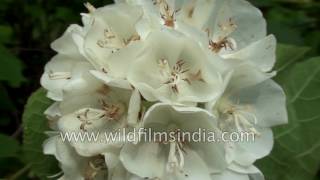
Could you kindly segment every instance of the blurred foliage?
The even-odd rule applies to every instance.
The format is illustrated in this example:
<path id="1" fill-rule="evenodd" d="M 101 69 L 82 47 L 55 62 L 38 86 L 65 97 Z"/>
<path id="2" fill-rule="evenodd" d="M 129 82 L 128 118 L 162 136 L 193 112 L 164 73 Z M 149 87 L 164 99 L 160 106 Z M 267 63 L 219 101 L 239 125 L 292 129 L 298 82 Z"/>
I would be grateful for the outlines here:
<path id="1" fill-rule="evenodd" d="M 316 0 L 250 0 L 253 4 L 259 7 L 263 11 L 268 23 L 268 32 L 276 35 L 279 42 L 287 44 L 291 44 L 303 46 L 310 46 L 312 50 L 309 54 L 315 56 L 320 53 L 320 17 L 320 1 Z"/>
<path id="2" fill-rule="evenodd" d="M 32 165 L 32 160 L 39 158 L 44 159 L 40 148 L 45 135 L 40 133 L 46 126 L 40 113 L 47 104 L 38 102 L 49 102 L 43 96 L 43 91 L 39 89 L 30 99 L 26 109 L 38 109 L 38 113 L 27 111 L 24 117 L 24 124 L 32 128 L 26 131 L 24 142 L 36 138 L 31 144 L 22 145 L 22 114 L 29 95 L 39 87 L 39 80 L 45 64 L 55 54 L 50 48 L 50 43 L 62 34 L 69 24 L 80 23 L 79 13 L 85 11 L 82 1 L 77 0 L 59 1 L 37 0 L 1 0 L 0 11 L 0 70 L 0 147 L 0 178 L 17 179 L 37 179 L 45 174 L 39 174 L 40 170 L 47 173 L 54 169 L 53 165 L 41 170 L 44 161 Z M 281 83 L 288 95 L 289 99 L 296 98 L 297 91 L 306 99 L 287 102 L 290 113 L 290 124 L 275 129 L 276 139 L 275 148 L 272 155 L 258 162 L 258 164 L 266 175 L 268 180 L 286 179 L 303 180 L 310 180 L 319 167 L 316 158 L 320 157 L 319 148 L 314 146 L 319 144 L 317 135 L 309 134 L 315 132 L 315 128 L 320 126 L 317 109 L 320 105 L 316 100 L 316 93 L 320 90 L 320 86 L 317 80 L 320 58 L 308 58 L 320 55 L 320 2 L 316 0 L 249 0 L 262 10 L 268 22 L 268 32 L 275 34 L 280 43 L 289 45 L 279 45 L 278 50 L 278 60 L 276 68 L 280 72 L 276 80 Z M 111 2 L 111 0 L 93 0 L 89 1 L 96 6 L 102 6 Z M 42 126 L 37 126 L 28 119 L 29 115 Z M 281 169 L 284 173 L 275 175 L 275 171 Z M 302 85 L 306 89 L 299 90 Z M 303 83 L 310 78 L 307 84 Z M 311 120 L 305 122 L 301 119 Z M 304 108 L 311 106 L 315 108 Z"/>

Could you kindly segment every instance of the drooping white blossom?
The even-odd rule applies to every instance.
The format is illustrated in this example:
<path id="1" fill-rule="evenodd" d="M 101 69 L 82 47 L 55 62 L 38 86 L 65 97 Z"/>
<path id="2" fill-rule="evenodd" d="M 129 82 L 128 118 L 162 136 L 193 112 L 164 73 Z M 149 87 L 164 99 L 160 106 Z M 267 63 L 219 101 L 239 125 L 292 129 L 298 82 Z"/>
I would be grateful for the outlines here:
<path id="1" fill-rule="evenodd" d="M 173 138 L 165 140 L 160 137 L 154 141 L 146 141 L 142 140 L 139 144 L 126 144 L 121 151 L 120 158 L 125 167 L 132 173 L 142 177 L 151 179 L 155 178 L 162 179 L 190 179 L 195 180 L 197 179 L 210 180 L 210 174 L 216 172 L 221 172 L 225 169 L 226 165 L 224 157 L 223 144 L 221 143 L 196 142 L 190 141 L 178 132 L 195 132 L 200 128 L 219 134 L 220 132 L 214 118 L 206 111 L 202 109 L 194 107 L 176 107 L 169 104 L 160 104 L 160 103 L 151 107 L 145 116 L 144 123 L 144 127 L 153 129 L 157 132 L 176 132 Z"/>
<path id="2" fill-rule="evenodd" d="M 235 165 L 246 167 L 252 165 L 256 160 L 264 157 L 271 152 L 273 145 L 273 135 L 270 127 L 287 123 L 287 114 L 285 106 L 285 96 L 283 91 L 273 80 L 266 80 L 255 85 L 247 87 L 240 86 L 232 86 L 232 81 L 230 82 L 230 86 L 226 88 L 226 90 L 219 100 L 207 104 L 207 109 L 219 117 L 219 127 L 225 132 L 231 133 L 236 132 L 247 132 L 254 136 L 254 141 L 232 142 L 226 143 L 225 147 L 226 153 L 226 159 L 231 165 Z"/>
<path id="3" fill-rule="evenodd" d="M 110 133 L 115 132 L 120 129 L 135 127 L 138 123 L 140 108 L 139 100 L 140 96 L 138 96 L 132 91 L 124 89 L 115 88 L 111 88 L 105 85 L 101 85 L 94 89 L 95 91 L 82 94 L 80 99 L 78 96 L 70 97 L 63 102 L 60 103 L 60 110 L 62 114 L 61 118 L 57 122 L 57 126 L 60 132 L 65 133 L 95 133 L 97 140 L 88 139 L 84 141 L 80 141 L 75 139 L 69 143 L 74 146 L 76 151 L 83 156 L 91 156 L 122 145 L 123 143 L 122 139 L 115 141 L 104 141 L 105 137 L 105 133 Z"/>
<path id="4" fill-rule="evenodd" d="M 58 180 L 63 180 L 74 179 L 81 180 L 92 179 L 103 180 L 107 178 L 107 168 L 103 156 L 99 155 L 91 157 L 83 157 L 77 154 L 77 153 L 71 145 L 66 142 L 63 142 L 59 136 L 53 136 L 48 139 L 44 144 L 44 154 L 53 155 L 59 162 L 61 168 L 63 172 L 56 175 L 63 174 Z"/>
<path id="5" fill-rule="evenodd" d="M 94 69 L 92 65 L 82 56 L 78 47 L 77 43 L 75 36 L 82 34 L 83 30 L 81 26 L 75 25 L 71 25 L 63 35 L 63 36 L 58 39 L 51 44 L 51 46 L 58 54 L 52 58 L 49 62 L 45 67 L 45 71 L 41 78 L 41 84 L 44 88 L 48 90 L 48 97 L 54 100 L 58 101 L 62 101 L 64 96 L 65 92 L 72 92 L 78 89 L 82 90 L 85 85 L 86 81 L 90 80 L 90 73 L 87 71 Z"/>

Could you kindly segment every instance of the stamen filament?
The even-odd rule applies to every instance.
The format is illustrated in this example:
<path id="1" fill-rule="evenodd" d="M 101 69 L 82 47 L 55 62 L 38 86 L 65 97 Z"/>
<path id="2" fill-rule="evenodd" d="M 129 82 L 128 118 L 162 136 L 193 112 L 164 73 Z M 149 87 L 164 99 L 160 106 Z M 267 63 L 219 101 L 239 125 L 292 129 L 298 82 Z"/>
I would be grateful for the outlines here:
<path id="1" fill-rule="evenodd" d="M 71 72 L 54 72 L 50 71 L 48 75 L 51 80 L 55 80 L 66 79 L 71 79 L 72 77 L 72 76 Z"/>

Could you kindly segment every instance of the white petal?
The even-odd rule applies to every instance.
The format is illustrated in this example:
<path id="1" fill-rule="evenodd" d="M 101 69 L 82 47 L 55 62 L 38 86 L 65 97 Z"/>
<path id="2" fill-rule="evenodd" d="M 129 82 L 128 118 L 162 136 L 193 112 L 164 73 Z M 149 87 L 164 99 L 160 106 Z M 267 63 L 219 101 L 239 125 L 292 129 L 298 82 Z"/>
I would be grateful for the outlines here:
<path id="1" fill-rule="evenodd" d="M 188 150 L 186 155 L 185 156 L 185 164 L 183 174 L 176 178 L 178 180 L 211 180 L 210 173 L 211 172 L 210 169 L 208 169 L 206 162 L 204 162 L 203 158 L 199 156 L 200 155 L 196 152 L 191 150 Z"/>
<path id="2" fill-rule="evenodd" d="M 243 88 L 252 86 L 262 82 L 275 76 L 276 74 L 275 72 L 267 73 L 262 72 L 253 66 L 252 66 L 248 64 L 242 64 L 238 66 L 235 66 L 234 69 L 233 74 L 232 76 L 229 84 L 226 91 L 230 92 L 228 93 L 233 93 Z"/>
<path id="3" fill-rule="evenodd" d="M 116 123 L 110 122 L 103 118 L 94 120 L 90 126 L 85 126 L 85 131 L 81 130 L 82 122 L 77 118 L 78 114 L 74 113 L 75 114 L 70 114 L 62 117 L 58 122 L 58 126 L 61 131 L 64 134 L 68 133 L 71 138 L 70 144 L 74 147 L 78 154 L 82 156 L 89 157 L 97 155 L 107 151 L 114 148 L 120 147 L 123 143 L 120 136 L 117 134 L 112 134 L 115 136 L 111 137 L 110 133 L 118 129 L 123 125 Z M 72 137 L 72 135 L 77 136 L 79 139 Z M 82 111 L 86 111 L 88 108 L 81 110 Z M 92 111 L 89 111 L 88 114 L 93 113 Z M 87 116 L 93 116 L 92 114 Z M 82 137 L 83 139 L 79 138 Z"/>
<path id="4" fill-rule="evenodd" d="M 214 7 L 212 15 L 209 19 L 209 26 L 213 33 L 216 38 L 222 34 L 224 34 L 219 26 L 221 24 L 228 23 L 229 19 L 231 19 L 233 23 L 237 26 L 236 30 L 229 36 L 234 39 L 237 43 L 238 48 L 241 49 L 254 42 L 266 36 L 266 22 L 262 15 L 261 11 L 253 6 L 248 2 L 244 0 L 226 0 L 220 1 L 218 0 L 213 2 L 214 3 Z M 216 21 L 212 21 L 213 18 Z"/>
<path id="5" fill-rule="evenodd" d="M 202 109 L 195 107 L 174 107 L 170 105 L 158 103 L 151 107 L 145 115 L 144 123 L 144 127 L 148 129 L 149 128 L 162 132 L 167 132 L 169 127 L 176 124 L 180 125 L 177 128 L 184 132 L 199 132 L 199 130 L 205 130 L 208 132 L 214 132 L 217 137 L 220 132 L 217 128 L 216 122 L 214 118 L 206 111 Z M 223 144 L 216 142 L 190 142 L 188 147 L 197 153 L 199 153 L 199 155 L 203 160 L 206 164 L 210 172 L 219 172 L 227 167 L 224 156 L 224 148 Z M 201 136 L 201 134 L 198 135 Z"/>
<path id="6" fill-rule="evenodd" d="M 73 36 L 75 34 L 81 34 L 83 30 L 81 29 L 83 28 L 77 25 L 72 25 L 70 26 L 69 26 L 65 33 L 61 37 L 56 40 L 51 44 L 51 48 L 57 52 L 66 56 L 72 57 L 76 59 L 83 59 L 83 58 L 80 54 L 77 42 L 74 41 Z"/>
<path id="7" fill-rule="evenodd" d="M 112 77 L 105 73 L 99 71 L 93 70 L 89 72 L 96 77 L 98 79 L 102 81 L 106 84 L 110 86 L 119 88 L 128 89 L 132 89 L 131 85 L 130 84 L 127 80 L 119 78 L 116 78 Z"/>
<path id="8" fill-rule="evenodd" d="M 142 142 L 136 145 L 132 144 L 128 144 L 124 146 L 121 152 L 120 157 L 121 160 L 126 169 L 127 169 L 132 173 L 144 178 L 162 177 L 164 172 L 165 172 L 165 165 L 167 158 L 163 151 L 162 153 L 158 143 L 146 143 Z"/>
<path id="9" fill-rule="evenodd" d="M 138 90 L 136 89 L 134 89 L 132 95 L 130 99 L 128 113 L 128 124 L 134 127 L 137 125 L 139 119 L 139 115 L 141 104 L 141 96 Z"/>
<path id="10" fill-rule="evenodd" d="M 57 121 L 62 115 L 61 111 L 59 107 L 60 103 L 58 102 L 53 103 L 47 110 L 46 108 L 46 111 L 44 113 L 46 116 L 48 120 L 48 123 L 51 129 L 56 130 L 57 130 L 57 123 L 56 123 Z"/>
<path id="11" fill-rule="evenodd" d="M 107 60 L 112 53 L 120 49 L 125 48 L 125 41 L 131 38 L 135 33 L 135 24 L 140 17 L 141 16 L 141 12 L 140 8 L 121 3 L 116 5 L 107 6 L 97 9 L 93 14 L 94 22 L 93 20 L 92 26 L 89 30 L 86 37 L 85 36 L 84 45 L 85 52 L 88 56 L 90 61 L 97 69 L 108 68 L 108 64 Z M 99 45 L 99 41 L 104 41 L 108 39 L 107 47 L 102 47 Z M 110 33 L 112 33 L 113 38 L 106 37 L 105 31 L 107 30 Z"/>
<path id="12" fill-rule="evenodd" d="M 67 142 L 63 142 L 59 136 L 55 136 L 48 139 L 44 144 L 44 152 L 45 154 L 54 155 L 59 162 L 61 163 L 61 167 L 64 173 L 64 179 L 73 179 L 71 178 L 79 179 L 83 179 L 82 173 L 84 170 L 87 163 L 87 159 L 84 158 L 79 156 L 75 151 Z"/>
<path id="13" fill-rule="evenodd" d="M 188 103 L 189 102 L 207 102 L 217 97 L 221 90 L 222 79 L 220 74 L 212 64 L 207 61 L 206 56 L 199 46 L 193 41 L 184 37 L 177 33 L 169 31 L 164 32 L 155 32 L 151 34 L 146 44 L 151 47 L 142 57 L 133 64 L 133 66 L 128 75 L 128 79 L 141 93 L 143 97 L 150 101 L 159 100 L 163 102 Z M 170 78 L 169 72 L 181 59 L 184 64 L 183 70 L 188 70 L 182 75 L 187 76 L 178 78 L 177 90 L 176 91 L 172 88 L 173 84 L 167 83 Z M 167 65 L 162 66 L 160 61 L 165 61 Z"/>
<path id="14" fill-rule="evenodd" d="M 225 171 L 221 174 L 213 174 L 212 176 L 212 180 L 249 180 L 249 176 L 246 174 L 242 174 L 234 172 L 230 170 L 227 170 Z"/>
<path id="15" fill-rule="evenodd" d="M 225 58 L 235 60 L 239 59 L 241 60 L 248 61 L 258 68 L 263 72 L 267 72 L 271 70 L 272 70 L 276 60 L 276 41 L 275 36 L 271 35 L 263 39 L 256 42 L 237 52 L 223 56 Z"/>
<path id="16" fill-rule="evenodd" d="M 253 165 L 246 166 L 242 166 L 238 164 L 234 163 L 231 163 L 228 168 L 229 169 L 233 171 L 238 173 L 249 174 L 257 174 L 261 173 L 259 169 Z"/>
<path id="17" fill-rule="evenodd" d="M 49 117 L 54 119 L 61 116 L 62 115 L 59 108 L 59 103 L 57 102 L 53 103 L 44 113 L 45 115 Z"/>
<path id="18" fill-rule="evenodd" d="M 54 100 L 58 101 L 62 101 L 65 93 L 69 92 L 74 90 L 79 91 L 85 90 L 86 85 L 86 79 L 90 75 L 89 70 L 93 68 L 88 62 L 75 60 L 62 55 L 58 55 L 54 57 L 48 63 L 45 67 L 45 71 L 41 78 L 41 84 L 44 88 L 48 90 L 48 96 Z"/>
<path id="19" fill-rule="evenodd" d="M 256 137 L 254 142 L 249 141 L 249 142 L 245 141 L 241 142 L 237 142 L 235 148 L 236 153 L 235 160 L 238 163 L 244 166 L 248 166 L 252 164 L 258 159 L 260 159 L 270 154 L 271 150 L 272 150 L 274 141 L 273 140 L 273 134 L 271 130 L 272 129 L 267 128 L 265 129 L 257 129 L 261 135 Z"/>
<path id="20" fill-rule="evenodd" d="M 237 93 L 237 98 L 241 101 L 239 102 L 244 102 L 248 104 L 253 107 L 254 112 L 253 112 L 256 116 L 258 121 L 257 124 L 262 127 L 270 127 L 274 126 L 288 123 L 288 120 L 286 106 L 286 97 L 284 92 L 281 87 L 272 80 L 268 80 L 254 86 L 244 89 Z"/>
<path id="21" fill-rule="evenodd" d="M 264 180 L 264 177 L 262 173 L 258 168 L 253 165 L 247 166 L 243 166 L 233 163 L 229 166 L 229 169 L 234 172 L 242 174 L 246 174 L 249 175 L 250 179 L 255 180 Z"/>
<path id="22" fill-rule="evenodd" d="M 202 30 L 209 27 L 206 27 L 211 15 L 213 12 L 216 2 L 214 1 L 205 1 L 199 0 L 201 1 L 188 0 L 190 1 L 185 1 L 181 9 L 181 12 L 177 18 L 177 19 L 186 23 L 198 29 L 198 30 Z"/>

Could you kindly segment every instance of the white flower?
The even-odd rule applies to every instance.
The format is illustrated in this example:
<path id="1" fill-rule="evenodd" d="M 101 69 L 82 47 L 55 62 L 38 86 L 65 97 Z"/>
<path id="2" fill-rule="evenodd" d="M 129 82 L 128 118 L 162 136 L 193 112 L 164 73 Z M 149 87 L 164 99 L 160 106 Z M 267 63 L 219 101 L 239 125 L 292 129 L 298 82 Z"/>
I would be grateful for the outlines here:
<path id="1" fill-rule="evenodd" d="M 194 1 L 174 0 L 127 0 L 127 3 L 141 6 L 144 11 L 144 15 L 141 21 L 137 22 L 137 28 L 141 37 L 146 37 L 151 31 L 158 30 L 165 28 L 173 28 L 179 31 L 186 32 L 183 28 L 187 28 L 187 27 L 196 29 L 199 32 L 210 31 L 210 40 L 216 44 L 220 47 L 211 49 L 217 52 L 223 49 L 220 45 L 228 45 L 226 46 L 233 45 L 228 48 L 237 47 L 242 48 L 262 38 L 266 35 L 266 23 L 260 11 L 245 0 L 217 0 L 213 1 L 199 0 Z M 184 27 L 179 27 L 181 25 Z"/>
<path id="2" fill-rule="evenodd" d="M 84 54 L 94 66 L 98 72 L 93 74 L 98 76 L 99 79 L 104 79 L 98 74 L 96 73 L 101 72 L 105 73 L 106 78 L 118 79 L 123 80 L 126 78 L 126 73 L 131 64 L 134 60 L 134 58 L 139 51 L 139 47 L 141 46 L 140 38 L 135 29 L 135 24 L 139 19 L 142 14 L 140 8 L 121 3 L 96 9 L 88 15 L 91 19 L 91 23 L 88 28 L 88 31 L 84 38 L 83 43 Z"/>
<path id="3" fill-rule="evenodd" d="M 48 97 L 54 100 L 58 101 L 62 101 L 66 92 L 71 92 L 80 90 L 86 86 L 86 82 L 91 80 L 92 76 L 88 71 L 94 68 L 86 59 L 81 53 L 79 46 L 78 36 L 80 36 L 84 33 L 84 29 L 77 25 L 71 25 L 62 36 L 51 44 L 52 49 L 54 49 L 58 54 L 52 58 L 52 59 L 45 67 L 45 71 L 41 78 L 41 85 L 48 90 Z"/>
<path id="4" fill-rule="evenodd" d="M 63 142 L 60 136 L 52 136 L 45 142 L 43 146 L 44 150 L 44 154 L 53 155 L 59 161 L 62 171 L 62 172 L 55 175 L 51 178 L 61 176 L 58 180 L 88 180 L 86 179 L 104 180 L 108 179 L 111 180 L 142 180 L 144 179 L 132 174 L 125 169 L 119 159 L 119 150 L 115 149 L 101 154 L 89 157 L 84 157 L 79 155 L 71 145 L 67 142 Z"/>
<path id="5" fill-rule="evenodd" d="M 227 160 L 230 162 L 235 161 L 239 164 L 247 166 L 251 164 L 256 160 L 261 158 L 269 154 L 273 146 L 273 136 L 269 127 L 277 125 L 284 124 L 288 122 L 286 107 L 285 95 L 282 89 L 276 83 L 271 80 L 267 80 L 256 85 L 243 88 L 244 87 L 229 86 L 233 88 L 228 88 L 222 96 L 217 102 L 209 103 L 207 107 L 210 110 L 219 117 L 219 125 L 222 130 L 228 132 L 251 132 L 255 134 L 256 138 L 254 142 L 247 142 L 231 143 L 226 146 L 227 156 Z M 232 84 L 233 80 L 229 83 Z"/>
<path id="6" fill-rule="evenodd" d="M 126 169 L 125 168 L 119 158 L 120 152 L 119 150 L 115 150 L 111 151 L 104 153 L 105 160 L 108 168 L 108 179 L 111 180 L 142 180 L 145 178 L 142 178 L 131 173 Z"/>
<path id="7" fill-rule="evenodd" d="M 41 85 L 48 90 L 47 96 L 52 99 L 58 101 L 62 101 L 66 93 L 73 93 L 73 91 L 81 90 L 85 85 L 86 87 L 86 83 L 92 76 L 88 71 L 94 68 L 89 63 L 83 60 L 74 59 L 58 54 L 46 65 L 44 73 L 41 78 Z"/>
<path id="8" fill-rule="evenodd" d="M 170 31 L 160 31 L 151 33 L 146 42 L 146 48 L 145 52 L 132 66 L 128 75 L 129 82 L 140 91 L 144 98 L 149 101 L 155 101 L 159 100 L 163 102 L 185 103 L 202 102 L 206 102 L 216 98 L 221 91 L 222 83 L 222 79 L 217 69 L 209 61 L 199 46 L 193 41 L 178 33 Z"/>
<path id="9" fill-rule="evenodd" d="M 62 174 L 63 176 L 60 177 L 59 180 L 84 180 L 88 179 L 105 180 L 107 177 L 107 168 L 103 156 L 99 155 L 91 157 L 83 157 L 77 154 L 77 152 L 67 142 L 63 142 L 60 136 L 53 136 L 48 139 L 44 144 L 44 154 L 54 155 L 61 165 L 62 173 L 56 174 L 58 175 Z"/>
<path id="10" fill-rule="evenodd" d="M 140 36 L 136 33 L 135 26 L 136 21 L 140 18 L 141 14 L 140 8 L 123 4 L 116 4 L 118 5 L 108 6 L 97 9 L 89 15 L 92 22 L 86 35 L 83 42 L 84 52 L 90 62 L 95 66 L 96 70 L 92 70 L 91 73 L 99 79 L 103 80 L 107 84 L 111 86 L 128 89 L 132 89 L 126 78 L 128 69 L 134 61 L 136 56 L 139 51 L 141 42 L 139 42 Z"/>
<path id="11" fill-rule="evenodd" d="M 221 56 L 226 60 L 224 61 L 232 67 L 238 66 L 237 65 L 246 63 L 251 66 L 252 70 L 254 68 L 262 72 L 266 73 L 271 71 L 275 63 L 276 59 L 276 40 L 274 36 L 270 35 L 262 39 L 253 43 L 242 49 L 229 54 L 223 55 Z"/>
<path id="12" fill-rule="evenodd" d="M 258 169 L 254 166 L 253 165 L 244 167 L 234 164 L 233 164 L 229 166 L 228 169 L 221 173 L 212 174 L 212 180 L 234 180 L 232 179 L 239 180 L 264 180 L 264 176 L 262 174 L 259 169 Z"/>
<path id="13" fill-rule="evenodd" d="M 57 129 L 63 133 L 96 133 L 98 140 L 95 141 L 87 139 L 84 141 L 73 139 L 72 138 L 71 145 L 75 147 L 76 151 L 83 156 L 90 156 L 104 152 L 108 149 L 119 146 L 124 142 L 105 142 L 105 133 L 115 132 L 119 129 L 124 128 L 135 127 L 138 123 L 140 108 L 140 95 L 137 91 L 133 91 L 109 87 L 100 83 L 100 86 L 95 87 L 93 86 L 91 91 L 88 91 L 80 95 L 72 96 L 68 96 L 64 101 L 59 104 L 59 110 L 62 117 L 57 122 Z"/>
<path id="14" fill-rule="evenodd" d="M 225 54 L 223 51 L 232 51 L 237 50 L 246 47 L 252 43 L 265 37 L 266 35 L 266 23 L 263 17 L 261 12 L 256 8 L 252 6 L 249 2 L 242 0 L 220 0 L 216 1 L 208 1 L 211 7 L 210 8 L 211 13 L 206 24 L 201 28 L 208 28 L 204 30 L 206 30 L 209 36 L 209 49 L 215 53 Z"/>
<path id="15" fill-rule="evenodd" d="M 206 180 L 210 180 L 210 174 L 214 172 L 221 172 L 225 169 L 226 165 L 224 158 L 223 144 L 219 143 L 214 143 L 181 141 L 181 137 L 177 137 L 174 139 L 170 139 L 168 142 L 159 140 L 159 142 L 150 142 L 142 141 L 138 144 L 126 144 L 121 151 L 120 158 L 126 169 L 132 173 L 144 178 L 153 179 L 151 178 L 166 179 L 186 179 L 195 180 L 199 179 Z M 194 107 L 175 107 L 165 104 L 157 104 L 152 106 L 146 114 L 144 121 L 144 128 L 151 128 L 158 132 L 174 132 L 178 130 L 182 132 L 196 132 L 200 128 L 213 132 L 219 133 L 213 117 L 209 113 L 202 109 Z M 179 136 L 178 132 L 175 136 Z"/>
<path id="16" fill-rule="evenodd" d="M 219 0 L 211 1 L 200 0 L 196 1 L 186 1 L 181 8 L 181 14 L 177 16 L 177 30 L 185 33 L 191 37 L 193 37 L 201 43 L 204 48 L 209 50 L 213 53 L 222 55 L 232 53 L 238 50 L 240 50 L 257 41 L 264 38 L 266 35 L 266 22 L 259 10 L 246 1 L 242 0 Z"/>
<path id="17" fill-rule="evenodd" d="M 69 58 L 76 59 L 81 60 L 79 59 L 84 59 L 84 58 L 81 54 L 82 49 L 80 47 L 81 41 L 79 41 L 79 37 L 80 37 L 86 34 L 86 32 L 85 28 L 81 27 L 81 26 L 73 24 L 74 25 L 70 25 L 62 36 L 56 40 L 51 44 L 51 48 L 61 55 L 68 56 Z"/>

